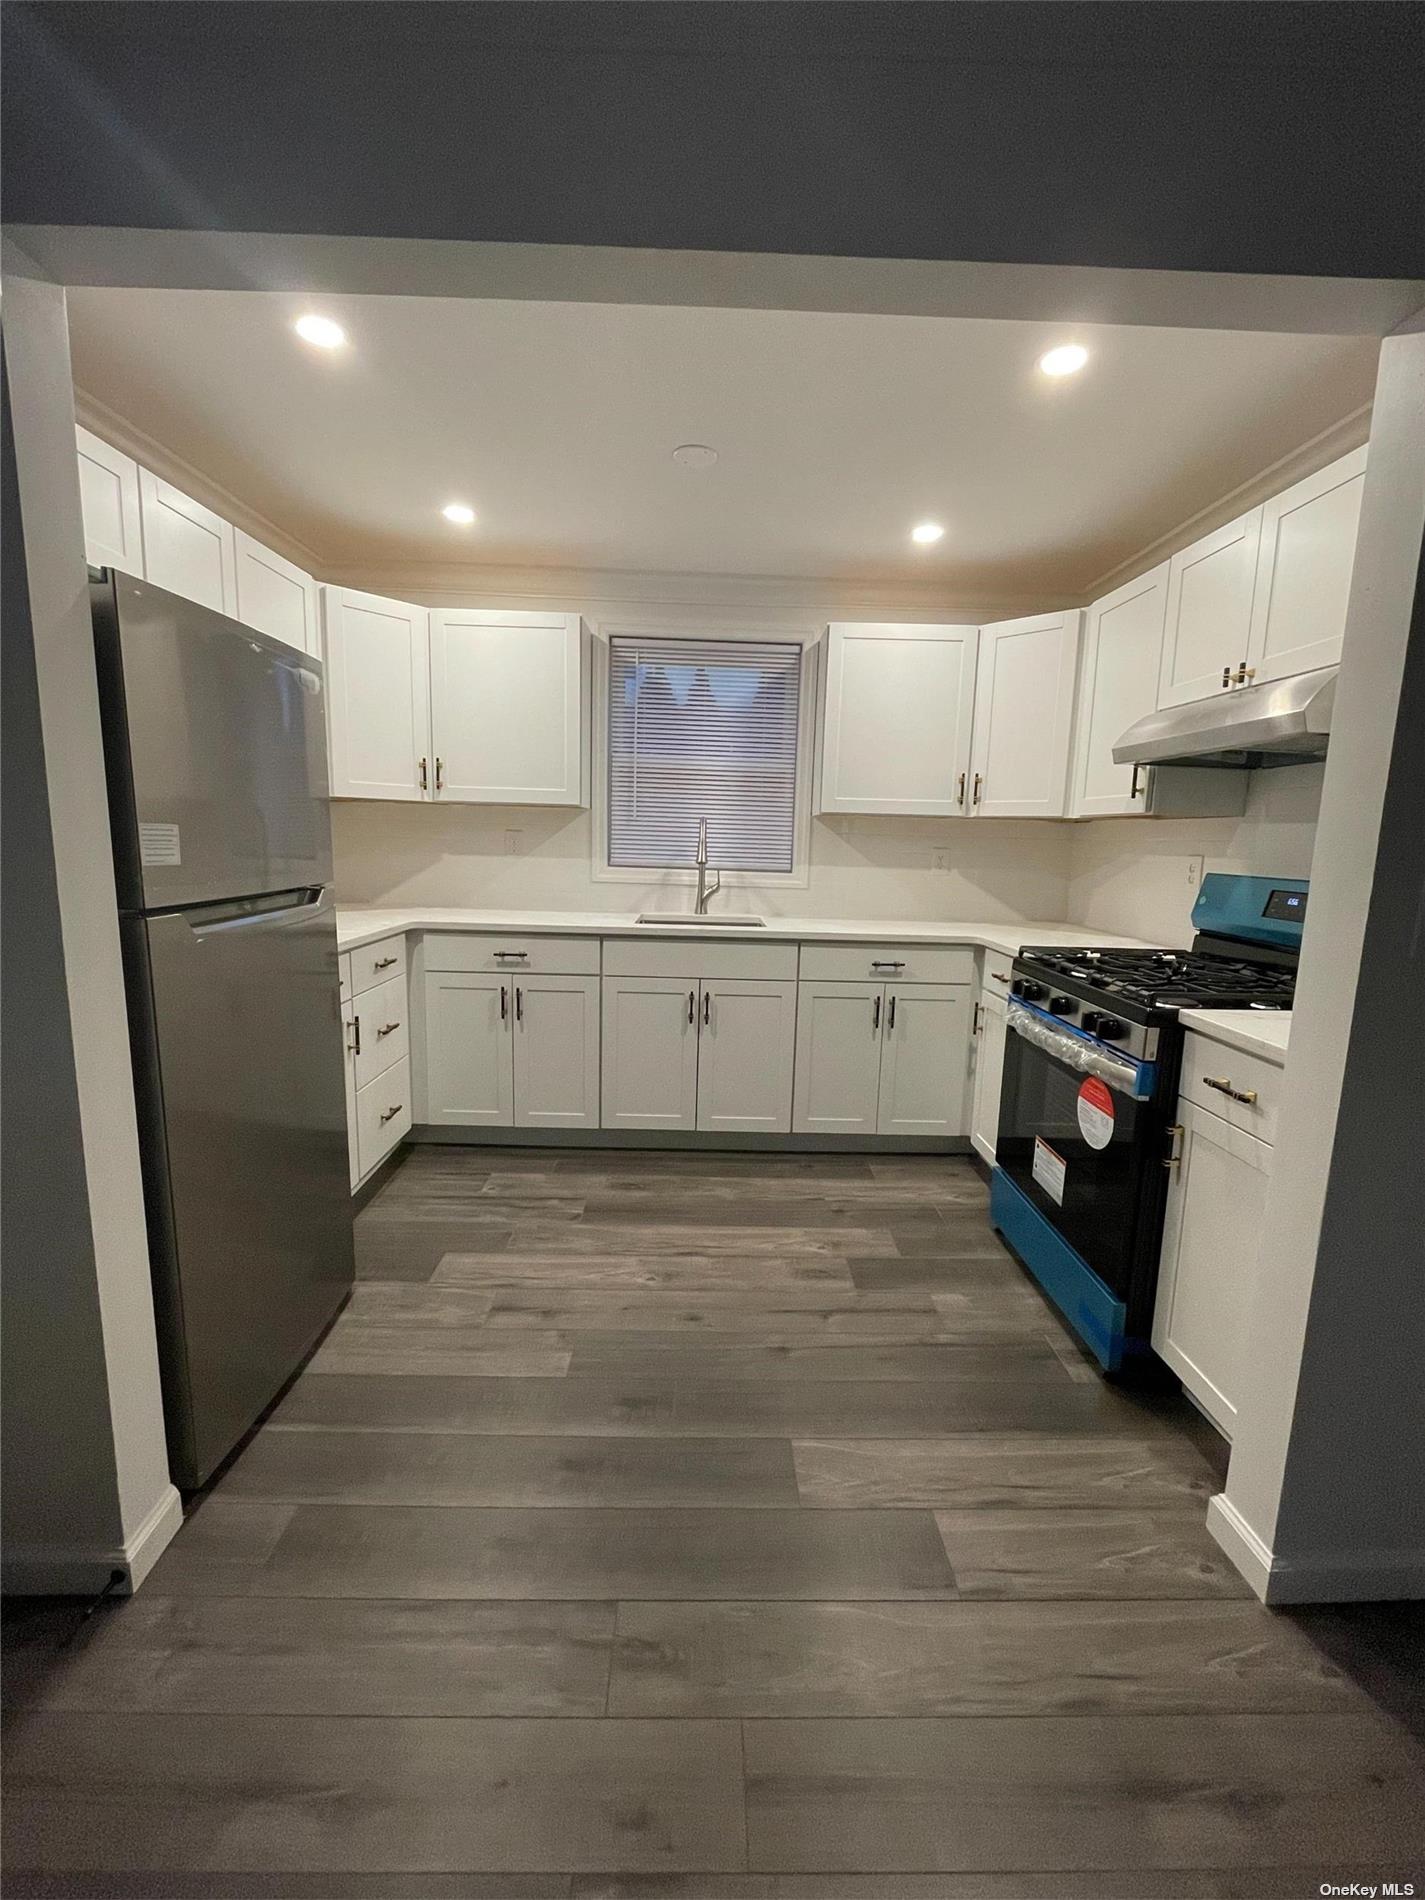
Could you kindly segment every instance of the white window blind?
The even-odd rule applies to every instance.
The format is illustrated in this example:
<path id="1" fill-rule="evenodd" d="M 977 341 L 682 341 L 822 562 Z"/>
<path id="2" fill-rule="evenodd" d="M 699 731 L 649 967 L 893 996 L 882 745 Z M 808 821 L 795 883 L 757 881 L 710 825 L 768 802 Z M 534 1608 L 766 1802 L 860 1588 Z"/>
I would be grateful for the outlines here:
<path id="1" fill-rule="evenodd" d="M 787 873 L 793 868 L 802 647 L 798 644 L 616 636 L 611 640 L 609 710 L 609 864 L 617 866 L 680 866 L 694 863 L 699 819 L 708 820 L 708 858 L 712 867 Z"/>

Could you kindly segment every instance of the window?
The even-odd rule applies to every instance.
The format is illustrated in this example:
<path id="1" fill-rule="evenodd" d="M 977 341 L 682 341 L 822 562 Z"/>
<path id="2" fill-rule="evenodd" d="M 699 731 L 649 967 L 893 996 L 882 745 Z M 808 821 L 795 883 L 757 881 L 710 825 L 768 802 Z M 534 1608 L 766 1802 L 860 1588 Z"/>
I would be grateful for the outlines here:
<path id="1" fill-rule="evenodd" d="M 610 641 L 608 751 L 608 863 L 615 867 L 680 867 L 694 862 L 700 818 L 708 821 L 708 861 L 714 868 L 781 873 L 793 871 L 803 650 L 799 643 L 615 636 Z"/>

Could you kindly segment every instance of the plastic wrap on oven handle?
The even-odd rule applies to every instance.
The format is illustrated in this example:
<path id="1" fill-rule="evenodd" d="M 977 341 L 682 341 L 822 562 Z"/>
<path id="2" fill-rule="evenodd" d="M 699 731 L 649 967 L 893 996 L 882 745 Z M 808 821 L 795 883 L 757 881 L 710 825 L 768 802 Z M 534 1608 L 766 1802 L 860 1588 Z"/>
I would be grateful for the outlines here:
<path id="1" fill-rule="evenodd" d="M 1011 998 L 1007 1013 L 1008 1025 L 1016 1034 L 1067 1066 L 1086 1074 L 1094 1075 L 1122 1094 L 1141 1099 L 1149 1094 L 1137 1064 L 1119 1059 L 1081 1038 L 1054 1027 L 1033 1011 Z"/>

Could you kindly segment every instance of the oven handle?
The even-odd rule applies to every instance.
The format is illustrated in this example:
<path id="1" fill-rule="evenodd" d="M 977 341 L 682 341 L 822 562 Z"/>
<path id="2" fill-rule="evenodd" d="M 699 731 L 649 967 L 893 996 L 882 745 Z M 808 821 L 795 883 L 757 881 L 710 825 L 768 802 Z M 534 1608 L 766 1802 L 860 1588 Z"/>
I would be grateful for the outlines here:
<path id="1" fill-rule="evenodd" d="M 1054 1027 L 1033 1011 L 1011 999 L 1007 1011 L 1007 1026 L 1017 1035 L 1068 1068 L 1096 1076 L 1117 1092 L 1136 1099 L 1145 1099 L 1152 1093 L 1142 1065 L 1117 1057 L 1080 1037 Z"/>

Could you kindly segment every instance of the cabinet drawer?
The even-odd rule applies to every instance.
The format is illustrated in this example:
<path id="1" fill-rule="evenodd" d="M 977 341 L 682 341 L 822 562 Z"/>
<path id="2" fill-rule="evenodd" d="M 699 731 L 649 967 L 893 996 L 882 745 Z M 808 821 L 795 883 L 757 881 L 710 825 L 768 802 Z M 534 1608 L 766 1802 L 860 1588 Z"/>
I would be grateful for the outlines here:
<path id="1" fill-rule="evenodd" d="M 604 970 L 607 975 L 675 978 L 688 981 L 727 979 L 786 980 L 797 976 L 797 945 L 787 942 L 752 942 L 709 939 L 690 933 L 687 938 L 617 938 L 604 941 Z"/>
<path id="2" fill-rule="evenodd" d="M 407 964 L 405 936 L 397 936 L 364 946 L 350 952 L 351 982 L 352 995 L 358 995 L 374 986 L 405 975 Z"/>
<path id="3" fill-rule="evenodd" d="M 356 1103 L 358 1160 L 361 1176 L 365 1177 L 397 1144 L 410 1130 L 412 1123 L 409 1060 L 403 1059 L 357 1091 Z"/>
<path id="4" fill-rule="evenodd" d="M 804 944 L 802 948 L 800 973 L 803 980 L 972 983 L 975 972 L 975 956 L 971 948 L 873 944 L 861 945 Z"/>
<path id="5" fill-rule="evenodd" d="M 1271 1145 L 1275 1139 L 1284 1078 L 1283 1068 L 1260 1057 L 1225 1046 L 1197 1033 L 1186 1033 L 1179 1091 L 1180 1097 L 1227 1121 L 1231 1125 Z M 1239 1101 L 1237 1095 L 1254 1096 L 1250 1101 Z"/>
<path id="6" fill-rule="evenodd" d="M 363 1087 L 409 1054 L 408 996 L 406 976 L 400 975 L 362 994 L 356 1001 L 357 1045 L 354 1057 L 357 1088 Z"/>
<path id="7" fill-rule="evenodd" d="M 982 955 L 981 970 L 982 991 L 985 996 L 1007 999 L 1009 995 L 1013 960 L 1010 955 L 987 949 Z"/>
<path id="8" fill-rule="evenodd" d="M 430 932 L 424 938 L 424 966 L 429 972 L 496 972 L 574 975 L 598 975 L 600 967 L 600 946 L 597 937 Z"/>

